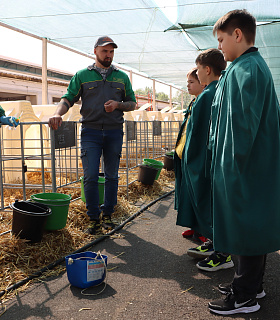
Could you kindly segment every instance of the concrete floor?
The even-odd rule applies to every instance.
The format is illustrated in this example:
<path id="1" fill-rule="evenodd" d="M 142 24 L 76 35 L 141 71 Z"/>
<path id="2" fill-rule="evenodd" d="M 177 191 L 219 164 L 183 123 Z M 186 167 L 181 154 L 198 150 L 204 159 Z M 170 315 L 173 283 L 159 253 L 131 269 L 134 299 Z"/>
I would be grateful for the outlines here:
<path id="1" fill-rule="evenodd" d="M 208 301 L 217 299 L 221 297 L 216 287 L 219 283 L 231 282 L 234 270 L 230 269 L 216 272 L 203 272 L 198 270 L 195 265 L 197 261 L 186 255 L 187 249 L 197 245 L 191 241 L 184 239 L 180 233 L 186 229 L 175 225 L 176 212 L 173 208 L 174 196 L 170 195 L 155 204 L 134 220 L 112 238 L 104 240 L 89 250 L 97 252 L 99 250 L 108 257 L 108 276 L 107 288 L 100 295 L 83 295 L 80 289 L 70 285 L 66 273 L 54 278 L 32 284 L 28 289 L 6 303 L 7 311 L 1 316 L 1 320 L 37 320 L 41 319 L 74 320 L 78 319 L 119 320 L 123 319 L 130 320 L 138 319 L 155 320 L 199 319 L 203 320 L 224 319 L 224 317 L 211 314 L 208 310 L 207 305 Z M 268 256 L 267 268 L 264 287 L 268 295 L 259 302 L 261 308 L 259 312 L 247 315 L 237 315 L 230 317 L 236 319 L 268 320 L 280 319 L 279 291 L 280 283 L 279 267 L 280 263 L 280 257 L 278 253 L 273 253 Z M 85 293 L 96 293 L 102 289 L 102 284 L 100 287 L 87 289 Z"/>

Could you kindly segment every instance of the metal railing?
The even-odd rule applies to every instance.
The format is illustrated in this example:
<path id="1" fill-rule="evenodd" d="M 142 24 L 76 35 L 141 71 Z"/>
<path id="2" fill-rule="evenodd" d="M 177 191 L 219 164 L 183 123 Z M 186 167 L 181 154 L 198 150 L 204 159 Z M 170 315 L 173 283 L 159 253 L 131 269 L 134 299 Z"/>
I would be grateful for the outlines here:
<path id="1" fill-rule="evenodd" d="M 17 189 L 21 196 L 21 200 L 26 200 L 28 189 L 35 189 L 39 192 L 55 192 L 60 188 L 70 187 L 77 188 L 77 184 L 83 174 L 82 165 L 80 157 L 80 122 L 64 121 L 62 127 L 55 131 L 49 128 L 47 122 L 22 122 L 16 129 L 6 126 L 2 126 L 0 130 L 0 177 L 1 209 L 5 208 L 4 190 L 13 189 Z M 138 170 L 138 166 L 142 163 L 144 158 L 160 159 L 166 151 L 174 148 L 176 141 L 180 125 L 180 121 L 124 121 L 124 140 L 122 154 L 120 161 L 119 175 L 125 177 L 123 184 L 119 184 L 119 188 L 125 188 L 128 196 L 128 186 L 136 180 L 136 174 Z M 102 162 L 100 169 L 102 172 Z"/>

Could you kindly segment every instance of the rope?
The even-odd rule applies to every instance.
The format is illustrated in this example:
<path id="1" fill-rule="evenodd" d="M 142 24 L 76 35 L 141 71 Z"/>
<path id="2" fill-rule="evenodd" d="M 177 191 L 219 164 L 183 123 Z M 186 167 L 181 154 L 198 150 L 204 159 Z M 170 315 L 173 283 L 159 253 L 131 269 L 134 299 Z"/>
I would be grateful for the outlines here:
<path id="1" fill-rule="evenodd" d="M 90 296 L 94 295 L 98 295 L 102 293 L 105 289 L 107 285 L 107 268 L 106 261 L 104 260 L 102 255 L 100 251 L 98 251 L 95 258 L 89 257 L 82 257 L 76 258 L 74 259 L 70 257 L 68 260 L 68 265 L 69 265 L 73 264 L 75 260 L 87 259 L 91 259 L 97 262 L 101 263 L 100 260 L 102 260 L 104 268 L 104 272 L 102 276 L 102 278 L 105 272 L 105 277 L 103 281 L 100 283 L 96 285 L 86 288 L 84 288 L 81 292 L 81 294 L 86 295 L 90 295 Z M 100 285 L 104 283 L 105 284 L 103 289 L 97 293 L 84 293 L 84 291 L 91 288 L 100 286 Z M 102 259 L 98 259 L 99 256 Z"/>

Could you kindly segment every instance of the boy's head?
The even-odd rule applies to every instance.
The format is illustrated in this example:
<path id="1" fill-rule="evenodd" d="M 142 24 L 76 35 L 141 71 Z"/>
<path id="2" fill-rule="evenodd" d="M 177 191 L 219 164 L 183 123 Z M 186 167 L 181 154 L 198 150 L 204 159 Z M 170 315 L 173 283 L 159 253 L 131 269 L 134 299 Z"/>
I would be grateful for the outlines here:
<path id="1" fill-rule="evenodd" d="M 197 73 L 199 80 L 201 84 L 208 84 L 219 77 L 220 76 L 222 71 L 226 68 L 226 62 L 223 55 L 220 50 L 212 48 L 204 51 L 199 54 L 195 62 L 197 66 Z"/>
<path id="2" fill-rule="evenodd" d="M 187 85 L 188 93 L 197 97 L 203 90 L 204 89 L 204 85 L 201 85 L 198 78 L 197 73 L 197 68 L 192 68 L 187 74 Z"/>
<path id="3" fill-rule="evenodd" d="M 232 61 L 238 57 L 250 47 L 254 45 L 256 33 L 256 20 L 248 11 L 244 9 L 245 10 L 234 10 L 229 12 L 218 20 L 215 24 L 213 30 L 213 34 L 217 36 L 219 44 L 219 48 L 223 53 L 226 61 Z"/>

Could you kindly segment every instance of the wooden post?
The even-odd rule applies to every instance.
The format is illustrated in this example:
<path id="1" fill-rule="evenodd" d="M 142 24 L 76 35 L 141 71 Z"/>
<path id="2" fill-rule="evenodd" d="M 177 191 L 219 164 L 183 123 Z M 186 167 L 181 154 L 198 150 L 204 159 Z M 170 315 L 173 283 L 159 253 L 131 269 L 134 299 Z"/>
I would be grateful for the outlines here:
<path id="1" fill-rule="evenodd" d="M 132 86 L 132 80 L 133 74 L 132 70 L 129 71 L 130 75 L 130 80 Z"/>
<path id="2" fill-rule="evenodd" d="M 153 79 L 153 98 L 152 107 L 153 111 L 156 111 L 156 96 L 155 83 L 155 79 Z"/>
<path id="3" fill-rule="evenodd" d="M 170 91 L 169 104 L 171 110 L 172 108 L 172 86 L 170 86 Z"/>
<path id="4" fill-rule="evenodd" d="M 46 38 L 42 38 L 42 103 L 43 105 L 48 104 L 48 91 L 47 74 L 47 40 Z"/>

